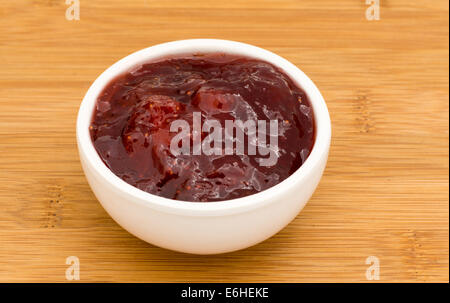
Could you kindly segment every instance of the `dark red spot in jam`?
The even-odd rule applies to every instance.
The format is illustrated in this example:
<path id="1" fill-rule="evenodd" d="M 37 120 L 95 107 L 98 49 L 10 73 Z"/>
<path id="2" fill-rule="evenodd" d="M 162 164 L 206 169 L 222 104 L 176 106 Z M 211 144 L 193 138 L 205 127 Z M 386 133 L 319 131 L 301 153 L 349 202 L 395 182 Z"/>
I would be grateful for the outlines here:
<path id="1" fill-rule="evenodd" d="M 262 191 L 283 181 L 303 164 L 313 147 L 315 133 L 312 109 L 307 96 L 287 75 L 271 64 L 255 59 L 226 54 L 213 53 L 200 56 L 189 55 L 163 59 L 145 64 L 111 81 L 98 98 L 90 130 L 94 145 L 99 155 L 112 172 L 130 184 L 150 193 L 169 198 L 187 201 L 218 201 L 242 197 Z M 220 155 L 174 155 L 170 149 L 171 139 L 178 133 L 169 131 L 171 123 L 179 119 L 187 121 L 192 129 L 194 112 L 201 112 L 202 121 L 214 119 L 225 125 L 225 120 L 265 120 L 278 120 L 278 151 L 276 164 L 272 166 L 261 166 L 258 160 L 265 156 L 244 154 Z M 202 133 L 202 139 L 209 134 Z"/>

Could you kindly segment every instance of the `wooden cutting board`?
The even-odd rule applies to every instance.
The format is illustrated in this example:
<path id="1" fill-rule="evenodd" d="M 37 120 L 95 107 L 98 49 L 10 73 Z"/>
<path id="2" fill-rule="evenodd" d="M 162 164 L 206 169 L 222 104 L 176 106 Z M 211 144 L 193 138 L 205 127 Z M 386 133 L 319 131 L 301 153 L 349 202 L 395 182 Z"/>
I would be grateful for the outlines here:
<path id="1" fill-rule="evenodd" d="M 216 282 L 375 282 L 366 279 L 367 257 L 379 261 L 379 282 L 433 281 L 448 282 L 449 166 L 448 1 L 381 0 L 380 20 L 367 21 L 365 1 L 263 0 L 235 1 L 80 0 L 80 20 L 68 21 L 65 16 L 67 7 L 64 0 L 16 0 L 0 2 L 0 281 L 66 282 L 67 257 L 76 256 L 80 263 L 80 281 L 161 282 L 165 281 Z M 218 38 L 236 40 L 260 46 L 287 58 L 313 79 L 325 97 L 331 114 L 333 135 L 328 166 L 319 187 L 305 208 L 291 224 L 271 239 L 243 251 L 215 256 L 196 256 L 167 251 L 141 241 L 118 226 L 97 202 L 86 181 L 79 162 L 75 137 L 75 123 L 78 107 L 88 87 L 102 71 L 119 59 L 137 50 L 159 43 L 186 38 Z"/>

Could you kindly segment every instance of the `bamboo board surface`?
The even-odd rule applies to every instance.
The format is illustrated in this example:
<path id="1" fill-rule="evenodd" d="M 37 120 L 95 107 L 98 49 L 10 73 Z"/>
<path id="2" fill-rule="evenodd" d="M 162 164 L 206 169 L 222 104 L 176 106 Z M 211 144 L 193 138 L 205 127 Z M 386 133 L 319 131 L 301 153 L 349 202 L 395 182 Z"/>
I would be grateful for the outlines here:
<path id="1" fill-rule="evenodd" d="M 366 282 L 366 257 L 375 256 L 380 260 L 380 282 L 448 281 L 449 166 L 448 155 L 449 88 L 448 83 L 448 1 L 381 0 L 380 21 L 367 21 L 365 1 L 262 0 L 234 1 L 80 0 L 80 21 L 69 21 L 64 17 L 67 6 L 63 0 L 1 0 L 0 5 L 0 238 L 0 282 L 65 282 L 66 258 L 70 255 L 80 259 L 80 281 L 171 282 Z M 241 41 L 262 47 L 281 55 L 301 68 L 318 86 L 327 102 L 332 120 L 333 136 L 328 165 L 322 181 L 309 203 L 293 222 L 271 239 L 243 251 L 215 256 L 197 256 L 171 252 L 143 242 L 122 229 L 107 215 L 90 190 L 79 163 L 75 137 L 75 123 L 78 107 L 88 87 L 102 71 L 119 59 L 137 50 L 159 43 L 186 38 L 219 38 Z"/>

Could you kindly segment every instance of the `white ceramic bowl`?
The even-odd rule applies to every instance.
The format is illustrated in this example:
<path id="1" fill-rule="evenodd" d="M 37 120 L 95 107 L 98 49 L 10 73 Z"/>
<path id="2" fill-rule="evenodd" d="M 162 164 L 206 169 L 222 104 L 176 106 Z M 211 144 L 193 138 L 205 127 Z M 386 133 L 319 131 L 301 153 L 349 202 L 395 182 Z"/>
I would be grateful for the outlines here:
<path id="1" fill-rule="evenodd" d="M 170 42 L 150 47 L 134 53 L 113 64 L 96 79 L 87 92 L 80 106 L 77 121 L 77 140 L 81 163 L 90 186 L 102 205 L 115 221 L 132 234 L 148 242 L 161 247 L 177 251 L 198 254 L 214 254 L 234 251 L 254 245 L 274 235 L 296 217 L 313 193 L 320 180 L 327 161 L 331 135 L 331 127 L 329 115 L 325 102 L 318 89 L 308 77 L 294 65 L 274 53 L 251 45 L 231 41 L 211 39 L 195 39 Z M 90 138 L 89 127 L 97 98 L 107 84 L 117 76 L 146 61 L 173 54 L 200 53 L 204 52 L 223 52 L 243 55 L 260 59 L 279 67 L 306 92 L 313 107 L 316 131 L 316 140 L 312 151 L 303 165 L 289 177 L 275 186 L 256 194 L 232 200 L 206 203 L 177 201 L 147 193 L 127 183 L 112 173 L 102 161 L 96 151 Z"/>

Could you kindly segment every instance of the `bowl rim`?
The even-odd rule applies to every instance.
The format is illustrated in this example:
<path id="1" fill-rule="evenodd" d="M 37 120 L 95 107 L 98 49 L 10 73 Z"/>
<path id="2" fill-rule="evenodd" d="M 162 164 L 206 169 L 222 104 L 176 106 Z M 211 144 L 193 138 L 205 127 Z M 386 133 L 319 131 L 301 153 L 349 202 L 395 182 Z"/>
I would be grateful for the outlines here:
<path id="1" fill-rule="evenodd" d="M 216 39 L 188 39 L 162 43 L 135 52 L 117 61 L 103 72 L 90 86 L 81 103 L 78 113 L 76 127 L 76 133 L 79 153 L 81 158 L 88 162 L 89 166 L 97 176 L 105 180 L 112 190 L 130 195 L 139 204 L 172 213 L 196 215 L 222 215 L 248 211 L 260 207 L 277 200 L 276 196 L 297 185 L 310 176 L 328 154 L 331 138 L 331 122 L 326 104 L 320 92 L 311 79 L 296 66 L 280 56 L 259 47 L 240 42 Z M 209 52 L 220 52 L 243 55 L 266 61 L 276 66 L 286 73 L 292 80 L 304 90 L 308 97 L 313 109 L 316 134 L 313 148 L 307 159 L 296 171 L 283 181 L 263 191 L 243 197 L 215 202 L 197 202 L 176 200 L 155 195 L 144 191 L 127 183 L 111 171 L 103 162 L 95 149 L 89 133 L 89 127 L 97 98 L 107 84 L 117 76 L 134 68 L 147 61 L 178 54 L 201 53 Z"/>

